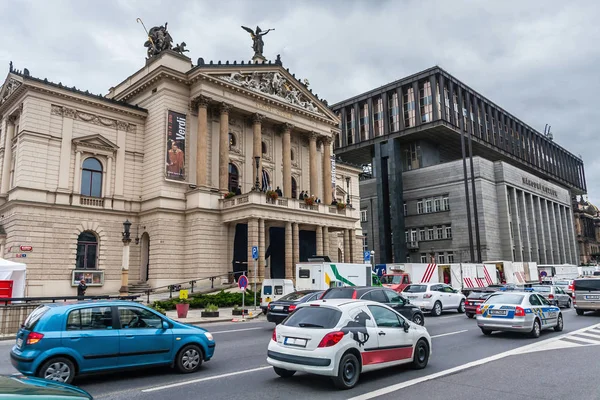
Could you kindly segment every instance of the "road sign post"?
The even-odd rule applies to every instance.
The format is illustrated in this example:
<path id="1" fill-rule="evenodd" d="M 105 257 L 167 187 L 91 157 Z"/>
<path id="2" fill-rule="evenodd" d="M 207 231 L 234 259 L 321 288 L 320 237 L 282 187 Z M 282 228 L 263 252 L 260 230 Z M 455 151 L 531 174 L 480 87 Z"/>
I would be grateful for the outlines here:
<path id="1" fill-rule="evenodd" d="M 242 320 L 245 320 L 245 296 L 246 288 L 248 285 L 248 279 L 244 273 L 238 280 L 238 285 L 239 287 L 242 291 Z"/>
<path id="2" fill-rule="evenodd" d="M 252 254 L 254 261 L 254 311 L 256 311 L 257 307 L 256 300 L 257 302 L 257 279 L 258 259 L 258 246 L 253 246 L 252 249 Z"/>

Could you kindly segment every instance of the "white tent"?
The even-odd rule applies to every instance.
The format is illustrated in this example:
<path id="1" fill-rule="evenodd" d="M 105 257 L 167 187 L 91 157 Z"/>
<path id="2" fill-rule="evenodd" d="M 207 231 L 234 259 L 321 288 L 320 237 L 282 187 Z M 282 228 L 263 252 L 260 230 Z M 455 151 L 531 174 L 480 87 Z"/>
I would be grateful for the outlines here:
<path id="1" fill-rule="evenodd" d="M 26 265 L 24 264 L 11 261 L 0 258 L 0 280 L 13 280 L 13 288 L 12 297 L 15 298 L 25 297 L 26 273 Z"/>

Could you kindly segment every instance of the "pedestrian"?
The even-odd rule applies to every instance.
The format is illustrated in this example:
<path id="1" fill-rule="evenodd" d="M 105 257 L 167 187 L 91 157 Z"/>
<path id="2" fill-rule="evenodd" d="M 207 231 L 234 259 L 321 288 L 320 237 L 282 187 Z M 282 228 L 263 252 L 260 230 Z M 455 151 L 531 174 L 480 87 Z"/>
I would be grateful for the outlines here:
<path id="1" fill-rule="evenodd" d="M 283 197 L 283 194 L 279 186 L 277 186 L 276 191 L 276 192 L 279 197 Z"/>
<path id="2" fill-rule="evenodd" d="M 242 193 L 241 186 L 238 186 L 236 189 L 236 190 L 235 194 L 237 195 L 241 195 Z"/>
<path id="3" fill-rule="evenodd" d="M 81 279 L 78 285 L 77 290 L 77 296 L 81 298 L 83 298 L 87 289 L 87 285 L 86 284 L 85 279 Z"/>
<path id="4" fill-rule="evenodd" d="M 303 200 L 304 198 L 304 191 L 301 191 L 299 196 L 298 198 L 299 200 Z"/>

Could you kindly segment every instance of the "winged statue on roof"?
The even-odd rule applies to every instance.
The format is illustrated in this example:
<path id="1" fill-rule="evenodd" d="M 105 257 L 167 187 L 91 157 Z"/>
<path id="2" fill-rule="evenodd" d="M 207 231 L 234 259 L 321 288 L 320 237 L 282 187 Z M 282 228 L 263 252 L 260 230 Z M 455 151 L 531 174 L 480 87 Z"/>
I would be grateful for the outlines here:
<path id="1" fill-rule="evenodd" d="M 270 31 L 274 31 L 276 29 L 269 29 L 263 32 L 259 26 L 256 27 L 256 30 L 251 30 L 253 29 L 243 26 L 242 27 L 243 29 L 250 33 L 251 37 L 253 41 L 253 45 L 252 47 L 255 53 L 255 56 L 263 56 L 264 44 L 262 37 L 269 33 Z"/>

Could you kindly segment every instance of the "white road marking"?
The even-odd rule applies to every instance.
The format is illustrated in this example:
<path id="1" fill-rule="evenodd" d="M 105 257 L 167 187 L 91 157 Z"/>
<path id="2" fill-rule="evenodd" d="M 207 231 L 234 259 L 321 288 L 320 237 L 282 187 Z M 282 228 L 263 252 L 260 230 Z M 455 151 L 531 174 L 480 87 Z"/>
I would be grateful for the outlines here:
<path id="1" fill-rule="evenodd" d="M 380 396 L 395 392 L 404 388 L 441 377 L 449 375 L 474 367 L 490 362 L 505 358 L 512 355 L 521 354 L 539 346 L 542 346 L 547 344 L 573 335 L 587 330 L 591 328 L 595 328 L 600 327 L 600 323 L 590 327 L 590 326 L 571 332 L 552 338 L 528 345 L 523 346 L 501 353 L 461 365 L 435 373 L 387 387 L 353 397 L 347 400 L 368 400 Z"/>
<path id="2" fill-rule="evenodd" d="M 460 330 L 462 331 L 458 331 L 441 334 L 435 335 L 430 337 L 433 339 L 433 338 L 437 338 L 446 336 L 453 335 L 466 332 L 469 330 Z"/>
<path id="3" fill-rule="evenodd" d="M 211 334 L 228 333 L 246 331 L 255 330 L 266 329 L 263 327 L 255 327 L 251 328 L 247 328 L 232 330 L 214 331 L 215 332 L 209 331 Z"/>
<path id="4" fill-rule="evenodd" d="M 597 335 L 592 333 L 588 333 L 586 330 L 586 332 L 582 332 L 578 334 L 578 336 L 582 336 L 595 339 L 596 343 L 599 344 L 600 344 L 600 336 Z"/>
<path id="5" fill-rule="evenodd" d="M 577 335 L 568 337 L 571 339 L 581 342 L 590 344 L 594 344 L 596 345 L 600 344 L 598 340 L 592 340 L 585 337 L 580 334 Z"/>
<path id="6" fill-rule="evenodd" d="M 148 389 L 143 389 L 142 392 L 148 393 L 172 388 L 206 381 L 216 379 L 224 378 L 263 370 L 273 368 L 270 366 L 264 366 L 257 368 L 229 373 L 220 375 L 213 376 L 197 379 L 170 384 L 162 386 L 153 387 Z"/>

